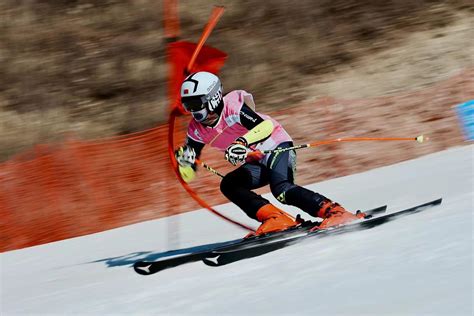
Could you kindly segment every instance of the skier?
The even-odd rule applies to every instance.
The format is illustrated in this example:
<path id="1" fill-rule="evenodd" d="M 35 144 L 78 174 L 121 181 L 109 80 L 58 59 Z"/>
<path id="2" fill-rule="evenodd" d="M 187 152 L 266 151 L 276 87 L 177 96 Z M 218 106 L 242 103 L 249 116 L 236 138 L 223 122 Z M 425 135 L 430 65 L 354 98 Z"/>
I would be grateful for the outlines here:
<path id="1" fill-rule="evenodd" d="M 189 182 L 195 177 L 196 163 L 204 146 L 208 144 L 224 153 L 224 158 L 233 165 L 242 164 L 241 166 L 224 176 L 220 185 L 221 192 L 232 202 L 238 206 L 250 217 L 262 223 L 256 231 L 257 235 L 284 230 L 298 224 L 293 217 L 273 205 L 266 199 L 252 191 L 269 184 L 272 193 L 281 203 L 296 206 L 312 216 L 322 218 L 319 228 L 325 228 L 346 223 L 364 217 L 363 212 L 356 215 L 347 211 L 340 205 L 322 195 L 295 184 L 294 177 L 296 166 L 296 154 L 294 150 L 277 153 L 255 155 L 248 152 L 293 147 L 292 139 L 282 126 L 270 116 L 256 112 L 252 95 L 243 90 L 234 90 L 223 96 L 223 87 L 218 77 L 208 72 L 198 72 L 190 75 L 183 82 L 181 88 L 181 101 L 186 111 L 190 112 L 193 118 L 189 124 L 185 145 L 177 149 L 175 153 L 180 174 L 184 181 Z"/>

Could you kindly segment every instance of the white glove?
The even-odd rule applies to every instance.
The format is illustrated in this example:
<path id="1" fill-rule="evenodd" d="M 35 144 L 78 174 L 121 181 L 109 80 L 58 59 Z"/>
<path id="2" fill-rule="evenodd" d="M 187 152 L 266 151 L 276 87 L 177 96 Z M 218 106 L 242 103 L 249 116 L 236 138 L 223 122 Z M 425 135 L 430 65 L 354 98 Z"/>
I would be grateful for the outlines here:
<path id="1" fill-rule="evenodd" d="M 235 166 L 239 163 L 244 163 L 246 160 L 247 155 L 249 150 L 247 146 L 247 142 L 242 138 L 240 137 L 235 141 L 226 149 L 225 154 L 225 159 Z"/>
<path id="2" fill-rule="evenodd" d="M 191 147 L 187 145 L 180 147 L 175 151 L 175 156 L 177 161 L 180 166 L 185 167 L 190 167 L 188 166 L 194 167 L 196 162 L 196 154 L 195 150 Z"/>

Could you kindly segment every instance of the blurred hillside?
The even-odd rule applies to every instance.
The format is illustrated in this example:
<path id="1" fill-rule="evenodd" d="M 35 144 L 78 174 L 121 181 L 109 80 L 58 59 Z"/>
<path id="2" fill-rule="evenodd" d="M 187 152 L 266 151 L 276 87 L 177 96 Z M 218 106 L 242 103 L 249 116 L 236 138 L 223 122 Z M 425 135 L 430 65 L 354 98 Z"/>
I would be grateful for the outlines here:
<path id="1" fill-rule="evenodd" d="M 398 94 L 427 87 L 473 67 L 474 9 L 470 0 L 437 1 L 419 0 L 367 1 L 345 0 L 300 0 L 291 5 L 289 1 L 277 0 L 217 1 L 181 0 L 180 7 L 183 39 L 197 41 L 213 5 L 224 5 L 227 10 L 207 43 L 228 53 L 229 59 L 222 73 L 225 90 L 244 89 L 253 92 L 260 110 L 281 110 L 325 96 L 349 99 Z M 167 71 L 162 22 L 162 2 L 150 0 L 99 0 L 95 1 L 71 0 L 34 0 L 24 1 L 2 0 L 0 6 L 0 161 L 35 144 L 63 139 L 69 131 L 83 138 L 97 138 L 147 129 L 166 120 L 166 81 Z"/>

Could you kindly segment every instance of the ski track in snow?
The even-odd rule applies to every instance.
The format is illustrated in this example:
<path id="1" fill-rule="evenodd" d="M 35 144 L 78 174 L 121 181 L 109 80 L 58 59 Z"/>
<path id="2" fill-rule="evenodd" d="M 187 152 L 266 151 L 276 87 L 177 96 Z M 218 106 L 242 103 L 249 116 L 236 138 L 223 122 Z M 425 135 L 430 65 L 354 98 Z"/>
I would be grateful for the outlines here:
<path id="1" fill-rule="evenodd" d="M 276 315 L 473 315 L 472 219 L 474 194 L 473 182 L 474 144 L 437 153 L 414 160 L 308 186 L 352 209 L 362 209 L 388 204 L 390 212 L 443 196 L 443 204 L 420 213 L 397 219 L 376 228 L 300 243 L 262 256 L 215 268 L 196 262 L 163 271 L 151 276 L 140 276 L 133 271 L 131 264 L 140 258 L 157 258 L 174 249 L 191 248 L 236 239 L 243 236 L 245 232 L 217 218 L 203 209 L 169 218 L 146 222 L 91 235 L 1 254 L 1 315 L 30 314 L 139 314 Z M 234 206 L 228 204 L 217 207 L 219 211 L 247 224 L 257 225 Z M 169 239 L 169 233 L 176 228 L 180 230 L 172 235 L 180 239 Z M 295 215 L 295 208 L 284 207 Z"/>

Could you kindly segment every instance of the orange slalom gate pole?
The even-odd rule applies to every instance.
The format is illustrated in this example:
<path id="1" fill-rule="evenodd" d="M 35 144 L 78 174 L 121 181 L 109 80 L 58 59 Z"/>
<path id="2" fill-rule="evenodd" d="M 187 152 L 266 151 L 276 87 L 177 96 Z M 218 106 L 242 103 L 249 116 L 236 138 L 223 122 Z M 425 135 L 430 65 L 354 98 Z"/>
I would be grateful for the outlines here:
<path id="1" fill-rule="evenodd" d="M 202 35 L 192 56 L 187 66 L 186 70 L 189 74 L 190 73 L 199 54 L 206 41 L 210 35 L 212 31 L 222 15 L 224 11 L 224 7 L 215 7 L 212 12 L 209 21 L 204 30 Z"/>
<path id="2" fill-rule="evenodd" d="M 179 108 L 175 106 L 171 111 L 168 122 L 168 151 L 172 167 L 179 181 L 183 187 L 188 193 L 198 204 L 212 212 L 214 214 L 227 221 L 250 231 L 255 231 L 255 229 L 233 220 L 215 210 L 202 199 L 198 195 L 181 177 L 178 170 L 178 166 L 174 154 L 174 128 L 176 119 L 180 114 Z M 205 28 L 192 57 L 186 68 L 186 72 L 190 73 L 193 67 L 199 53 L 210 34 L 224 11 L 224 7 L 215 7 L 212 12 L 211 16 L 208 23 Z M 203 167 L 217 175 L 222 177 L 224 176 L 214 169 L 202 163 L 201 164 Z"/>
<path id="3" fill-rule="evenodd" d="M 170 114 L 169 126 L 170 132 L 168 140 L 170 146 L 168 147 L 171 162 L 173 170 L 174 170 L 179 181 L 183 187 L 188 193 L 198 204 L 212 212 L 212 213 L 225 220 L 247 230 L 252 231 L 256 231 L 250 227 L 236 221 L 222 214 L 215 210 L 202 199 L 198 195 L 181 177 L 179 173 L 176 159 L 175 159 L 173 150 L 174 146 L 173 133 L 176 115 L 176 107 L 174 111 Z M 215 172 L 211 171 L 215 174 L 224 177 L 216 171 Z M 210 168 L 205 168 L 210 171 L 210 169 L 215 170 L 209 167 Z"/>
<path id="4" fill-rule="evenodd" d="M 180 26 L 178 14 L 178 0 L 164 0 L 163 6 L 164 16 L 164 27 L 165 35 L 167 39 L 178 39 L 180 31 Z"/>

